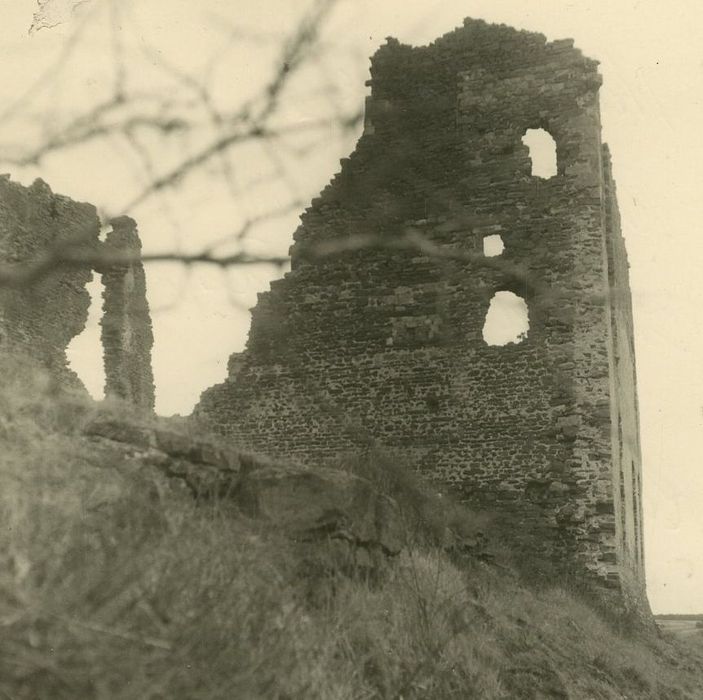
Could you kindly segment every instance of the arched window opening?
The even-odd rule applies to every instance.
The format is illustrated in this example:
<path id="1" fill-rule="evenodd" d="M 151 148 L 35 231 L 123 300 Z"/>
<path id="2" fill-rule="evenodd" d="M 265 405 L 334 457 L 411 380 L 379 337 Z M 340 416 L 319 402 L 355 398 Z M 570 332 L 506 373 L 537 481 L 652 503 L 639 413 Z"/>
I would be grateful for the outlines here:
<path id="1" fill-rule="evenodd" d="M 510 291 L 500 291 L 495 294 L 490 303 L 483 329 L 483 339 L 490 346 L 502 346 L 513 343 L 517 344 L 526 339 L 529 328 L 528 308 L 524 299 Z"/>
<path id="2" fill-rule="evenodd" d="M 93 272 L 93 278 L 85 287 L 92 297 L 84 330 L 70 341 L 66 351 L 70 367 L 79 377 L 92 397 L 97 400 L 102 400 L 104 393 L 105 375 L 104 371 L 100 321 L 102 314 L 102 293 L 103 287 L 100 273 Z"/>
<path id="3" fill-rule="evenodd" d="M 486 257 L 493 257 L 501 255 L 504 250 L 504 244 L 502 238 L 499 234 L 491 234 L 483 238 L 483 252 Z"/>
<path id="4" fill-rule="evenodd" d="M 532 165 L 531 175 L 545 179 L 557 175 L 557 154 L 556 143 L 552 136 L 544 129 L 528 129 L 525 133 L 522 139 L 523 144 L 528 147 Z"/>

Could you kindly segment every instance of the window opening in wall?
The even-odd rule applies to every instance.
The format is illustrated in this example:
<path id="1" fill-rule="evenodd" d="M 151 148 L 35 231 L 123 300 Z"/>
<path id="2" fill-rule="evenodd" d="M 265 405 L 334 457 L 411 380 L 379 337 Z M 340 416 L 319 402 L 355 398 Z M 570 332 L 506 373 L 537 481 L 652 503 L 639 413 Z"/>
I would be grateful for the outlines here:
<path id="1" fill-rule="evenodd" d="M 531 174 L 544 179 L 557 175 L 557 160 L 556 143 L 551 135 L 545 129 L 528 129 L 522 139 L 523 144 L 528 147 L 530 158 L 532 163 Z"/>
<path id="2" fill-rule="evenodd" d="M 490 303 L 483 329 L 483 338 L 488 345 L 497 346 L 502 346 L 512 343 L 519 343 L 526 338 L 529 328 L 528 308 L 524 299 L 510 291 L 500 291 L 495 294 Z"/>
<path id="3" fill-rule="evenodd" d="M 103 287 L 100 273 L 93 272 L 93 279 L 87 284 L 86 288 L 92 298 L 84 330 L 70 341 L 66 351 L 70 367 L 78 376 L 92 397 L 97 400 L 102 400 L 104 393 L 105 375 L 104 371 L 100 321 L 102 316 L 102 293 Z"/>
<path id="4" fill-rule="evenodd" d="M 502 238 L 499 234 L 494 234 L 483 237 L 483 252 L 486 257 L 493 257 L 501 255 L 505 247 Z"/>

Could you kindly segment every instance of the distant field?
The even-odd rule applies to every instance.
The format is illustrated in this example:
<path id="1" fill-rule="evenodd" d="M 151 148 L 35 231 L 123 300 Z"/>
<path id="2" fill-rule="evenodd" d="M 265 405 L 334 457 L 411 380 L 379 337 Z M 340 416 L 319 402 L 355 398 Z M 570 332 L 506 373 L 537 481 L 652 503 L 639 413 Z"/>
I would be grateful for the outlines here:
<path id="1" fill-rule="evenodd" d="M 667 632 L 682 636 L 701 635 L 703 638 L 703 616 L 697 615 L 688 617 L 684 616 L 670 616 L 665 617 L 657 616 L 656 621 L 661 630 Z M 696 626 L 701 624 L 701 628 Z"/>

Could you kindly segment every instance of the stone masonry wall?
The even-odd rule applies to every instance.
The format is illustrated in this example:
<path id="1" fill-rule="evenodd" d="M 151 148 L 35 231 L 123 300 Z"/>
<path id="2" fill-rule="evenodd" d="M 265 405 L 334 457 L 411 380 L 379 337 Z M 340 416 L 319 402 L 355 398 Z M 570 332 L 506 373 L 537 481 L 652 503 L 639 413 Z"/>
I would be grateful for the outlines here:
<path id="1" fill-rule="evenodd" d="M 151 351 L 153 339 L 149 309 L 146 296 L 146 280 L 142 262 L 133 262 L 127 265 L 109 265 L 102 271 L 104 307 L 101 323 L 106 375 L 105 393 L 127 400 L 137 406 L 150 410 L 154 408 L 154 388 L 151 361 Z M 120 253 L 131 253 L 138 257 L 141 250 L 141 244 L 134 221 L 129 216 L 111 220 L 112 229 L 107 235 L 104 249 Z"/>
<path id="2" fill-rule="evenodd" d="M 258 298 L 246 351 L 231 362 L 228 380 L 204 393 L 196 412 L 242 446 L 315 464 L 326 463 L 370 438 L 403 452 L 427 475 L 456 485 L 467 500 L 495 511 L 511 522 L 524 550 L 579 571 L 641 600 L 644 590 L 641 554 L 640 464 L 627 266 L 607 153 L 601 145 L 597 65 L 565 41 L 547 43 L 544 36 L 468 20 L 464 26 L 425 47 L 413 48 L 391 39 L 373 56 L 364 135 L 340 172 L 305 212 L 292 249 L 292 271 Z M 488 346 L 481 333 L 492 296 L 500 291 L 513 291 L 527 302 L 530 328 L 524 340 L 503 346 Z M 534 176 L 523 134 L 532 127 L 546 129 L 556 141 L 558 175 L 545 179 Z M 498 258 L 483 258 L 483 237 L 499 233 L 506 248 Z M 406 246 L 409 232 L 432 245 L 419 249 Z"/>
<path id="3" fill-rule="evenodd" d="M 90 266 L 58 266 L 47 275 L 18 287 L 0 287 L 0 351 L 19 353 L 32 358 L 45 367 L 63 386 L 85 390 L 79 378 L 69 366 L 66 350 L 71 340 L 85 329 L 91 299 L 85 285 L 92 279 L 93 271 Z M 100 242 L 100 223 L 94 205 L 75 202 L 64 196 L 54 194 L 46 183 L 39 179 L 26 188 L 3 175 L 0 179 L 0 261 L 5 264 L 30 263 L 51 253 L 52 249 L 78 245 L 98 256 L 115 252 L 139 253 L 141 246 L 133 220 L 124 217 L 113 221 L 105 243 Z M 154 392 L 150 355 L 153 342 L 143 266 L 139 262 L 120 266 L 104 264 L 98 267 L 103 277 L 105 306 L 102 327 L 107 394 L 116 395 L 148 410 L 153 410 Z"/>
<path id="4" fill-rule="evenodd" d="M 66 349 L 71 339 L 82 331 L 86 322 L 91 299 L 85 285 L 93 278 L 90 268 L 65 268 L 52 272 L 34 283 L 18 288 L 0 288 L 0 348 L 32 357 L 45 366 L 63 383 L 74 388 L 83 386 L 68 364 Z M 38 178 L 30 187 L 24 187 L 4 176 L 0 180 L 0 260 L 6 263 L 22 263 L 38 258 L 51 248 L 79 239 L 86 245 L 97 248 L 100 226 L 95 207 L 89 204 L 77 203 L 64 196 L 53 194 L 49 186 Z"/>
<path id="5" fill-rule="evenodd" d="M 604 154 L 604 177 L 607 197 L 606 210 L 607 249 L 611 306 L 611 335 L 612 339 L 611 378 L 612 444 L 613 514 L 616 528 L 617 560 L 627 562 L 624 571 L 634 576 L 633 587 L 644 579 L 644 557 L 641 467 L 642 463 L 639 430 L 639 420 L 631 295 L 629 287 L 629 264 L 620 225 L 609 153 L 606 146 Z"/>

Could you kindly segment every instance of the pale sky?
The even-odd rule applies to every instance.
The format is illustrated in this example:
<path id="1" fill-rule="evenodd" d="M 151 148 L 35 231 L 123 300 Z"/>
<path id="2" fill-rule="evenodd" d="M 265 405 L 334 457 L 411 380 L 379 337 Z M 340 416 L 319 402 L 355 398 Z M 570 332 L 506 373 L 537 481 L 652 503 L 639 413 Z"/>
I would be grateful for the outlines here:
<path id="1" fill-rule="evenodd" d="M 601 99 L 604 138 L 611 146 L 624 232 L 631 264 L 643 453 L 645 541 L 649 595 L 655 612 L 703 612 L 703 470 L 700 465 L 703 448 L 703 334 L 698 322 L 703 301 L 703 247 L 700 228 L 703 214 L 703 14 L 698 0 L 580 0 L 341 0 L 324 33 L 330 51 L 325 61 L 297 84 L 286 115 L 290 122 L 303 124 L 319 116 L 321 85 L 346 109 L 363 105 L 369 57 L 388 35 L 419 46 L 459 26 L 467 16 L 545 33 L 549 40 L 571 37 L 585 54 L 600 61 L 604 82 Z M 288 32 L 308 0 L 123 0 L 119 5 L 119 50 L 136 66 L 133 87 L 146 89 L 164 78 L 157 64 L 159 58 L 197 75 L 217 53 L 212 79 L 214 98 L 219 105 L 237 104 L 260 83 L 278 36 Z M 60 118 L 78 105 L 93 105 L 114 78 L 115 41 L 104 0 L 91 0 L 61 24 L 29 35 L 35 0 L 0 0 L 0 153 L 10 144 L 25 143 L 53 124 L 29 120 L 28 111 L 39 114 L 49 105 Z M 228 354 L 243 348 L 250 320 L 246 309 L 279 273 L 268 268 L 223 274 L 209 269 L 195 270 L 187 279 L 181 268 L 161 265 L 147 268 L 155 336 L 154 359 L 158 412 L 189 414 L 201 391 L 224 378 Z M 295 197 L 306 203 L 339 170 L 339 159 L 352 152 L 357 133 L 340 138 L 332 132 L 313 149 L 281 156 L 283 169 L 295 176 L 269 183 L 270 158 L 255 149 L 242 153 L 233 165 L 237 186 L 247 193 L 237 195 L 211 171 L 189 181 L 177 194 L 168 193 L 129 212 L 138 220 L 145 250 L 196 250 L 236 229 L 243 220 Z M 59 193 L 96 204 L 102 212 L 119 213 L 145 180 L 138 156 L 113 139 L 103 139 L 94 145 L 64 150 L 36 167 L 22 169 L 0 162 L 0 170 L 27 184 L 40 175 Z M 98 327 L 99 307 L 94 303 L 89 329 L 71 346 L 71 363 L 97 397 L 102 385 Z M 291 213 L 256 231 L 256 250 L 285 252 L 298 217 Z M 68 59 L 60 61 L 62 45 L 82 21 L 90 25 Z M 248 27 L 249 33 L 222 54 L 229 26 Z M 160 164 L 175 162 L 182 147 L 177 143 L 160 153 Z M 38 86 L 16 110 L 13 105 L 36 80 Z M 52 79 L 37 81 L 53 65 Z"/>

